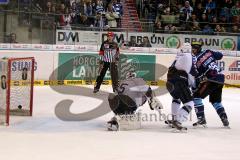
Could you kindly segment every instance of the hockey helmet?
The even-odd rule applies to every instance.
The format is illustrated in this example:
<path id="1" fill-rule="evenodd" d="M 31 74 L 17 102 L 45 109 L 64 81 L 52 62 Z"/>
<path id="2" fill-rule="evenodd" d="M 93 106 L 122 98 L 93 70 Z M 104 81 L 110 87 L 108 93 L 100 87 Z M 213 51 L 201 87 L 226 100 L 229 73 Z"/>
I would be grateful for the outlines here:
<path id="1" fill-rule="evenodd" d="M 191 43 L 192 49 L 197 49 L 197 52 L 200 52 L 202 48 L 203 43 L 198 41 L 194 41 Z"/>
<path id="2" fill-rule="evenodd" d="M 114 33 L 109 31 L 107 34 L 108 37 L 113 37 L 114 35 Z"/>
<path id="3" fill-rule="evenodd" d="M 126 73 L 126 79 L 133 78 L 137 77 L 136 76 L 136 74 L 134 72 L 130 71 Z"/>

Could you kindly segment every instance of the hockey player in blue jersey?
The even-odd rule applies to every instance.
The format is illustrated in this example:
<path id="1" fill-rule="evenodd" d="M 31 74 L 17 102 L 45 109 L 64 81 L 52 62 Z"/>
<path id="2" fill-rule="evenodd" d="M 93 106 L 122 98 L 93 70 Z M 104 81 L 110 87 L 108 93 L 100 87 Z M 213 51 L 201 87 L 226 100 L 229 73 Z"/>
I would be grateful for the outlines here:
<path id="1" fill-rule="evenodd" d="M 172 103 L 172 113 L 173 117 L 172 120 L 168 120 L 164 122 L 166 123 L 167 122 L 171 123 L 173 127 L 179 130 L 185 130 L 188 128 L 184 127 L 183 127 L 181 123 L 187 120 L 187 117 L 191 111 L 194 107 L 193 97 L 189 85 L 193 83 L 190 81 L 195 79 L 190 77 L 192 77 L 196 76 L 198 74 L 196 69 L 195 62 L 196 62 L 194 57 L 191 53 L 191 44 L 189 43 L 184 43 L 180 48 L 175 59 L 173 63 L 169 68 L 167 76 L 167 82 L 166 86 L 170 94 L 173 98 Z M 180 108 L 181 104 L 182 101 L 183 107 Z"/>
<path id="2" fill-rule="evenodd" d="M 201 49 L 202 45 L 202 42 L 193 42 L 191 43 L 192 49 L 192 53 L 196 56 L 197 60 L 196 66 L 198 71 L 198 75 L 196 79 L 196 88 L 194 94 L 194 101 L 195 109 L 198 120 L 197 122 L 192 125 L 195 126 L 201 125 L 205 126 L 206 125 L 206 121 L 204 111 L 204 105 L 202 101 L 205 97 L 209 96 L 209 100 L 211 104 L 212 104 L 220 118 L 224 126 L 229 126 L 229 123 L 227 115 L 223 106 L 221 102 L 222 102 L 222 90 L 224 82 L 224 75 L 221 71 L 217 64 L 217 60 L 221 60 L 223 56 L 224 55 L 220 52 L 209 50 L 203 50 Z"/>

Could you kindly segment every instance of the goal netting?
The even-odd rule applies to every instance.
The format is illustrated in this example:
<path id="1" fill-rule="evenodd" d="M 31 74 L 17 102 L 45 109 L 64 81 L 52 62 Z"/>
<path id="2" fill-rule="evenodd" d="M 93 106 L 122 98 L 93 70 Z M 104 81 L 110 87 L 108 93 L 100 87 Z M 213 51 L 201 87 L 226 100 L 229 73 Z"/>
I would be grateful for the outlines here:
<path id="1" fill-rule="evenodd" d="M 32 116 L 33 91 L 34 75 L 34 58 L 32 57 L 28 57 L 26 58 L 10 58 L 0 59 L 0 79 L 1 77 L 0 84 L 0 124 L 4 124 L 9 125 L 9 119 L 10 115 L 25 116 Z"/>

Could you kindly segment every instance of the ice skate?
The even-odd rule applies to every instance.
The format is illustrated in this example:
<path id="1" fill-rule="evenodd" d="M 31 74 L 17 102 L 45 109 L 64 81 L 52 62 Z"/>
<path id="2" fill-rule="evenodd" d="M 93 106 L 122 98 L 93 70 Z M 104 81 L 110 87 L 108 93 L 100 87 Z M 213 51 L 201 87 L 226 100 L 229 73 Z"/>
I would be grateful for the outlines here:
<path id="1" fill-rule="evenodd" d="M 94 88 L 93 93 L 95 93 L 99 92 L 99 89 L 95 87 Z"/>
<path id="2" fill-rule="evenodd" d="M 119 126 L 117 120 L 117 119 L 118 118 L 114 117 L 109 121 L 107 123 L 107 127 L 108 131 L 118 131 L 119 130 Z"/>
<path id="3" fill-rule="evenodd" d="M 201 127 L 207 128 L 207 125 L 205 124 L 207 124 L 205 119 L 199 119 L 197 122 L 193 123 L 193 127 L 198 127 L 203 126 Z"/>
<path id="4" fill-rule="evenodd" d="M 181 123 L 175 120 L 173 121 L 172 122 L 172 126 L 176 129 L 175 132 L 180 131 L 187 131 L 187 128 L 182 126 Z"/>
<path id="5" fill-rule="evenodd" d="M 174 126 L 172 124 L 173 120 L 165 120 L 164 123 L 165 121 L 165 125 L 166 123 L 169 127 L 174 128 Z"/>
<path id="6" fill-rule="evenodd" d="M 223 124 L 224 128 L 230 129 L 228 118 L 224 117 L 222 117 L 221 120 Z"/>

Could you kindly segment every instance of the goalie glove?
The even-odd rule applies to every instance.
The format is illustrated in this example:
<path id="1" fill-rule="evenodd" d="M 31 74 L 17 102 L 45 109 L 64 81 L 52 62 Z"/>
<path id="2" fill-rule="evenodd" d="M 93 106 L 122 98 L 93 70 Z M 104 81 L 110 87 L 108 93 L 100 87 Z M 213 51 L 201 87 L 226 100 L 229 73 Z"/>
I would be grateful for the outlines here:
<path id="1" fill-rule="evenodd" d="M 154 110 L 161 111 L 162 108 L 163 110 L 163 107 L 161 103 L 156 97 L 153 97 L 149 99 L 148 102 L 151 110 Z"/>

